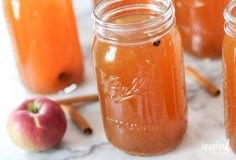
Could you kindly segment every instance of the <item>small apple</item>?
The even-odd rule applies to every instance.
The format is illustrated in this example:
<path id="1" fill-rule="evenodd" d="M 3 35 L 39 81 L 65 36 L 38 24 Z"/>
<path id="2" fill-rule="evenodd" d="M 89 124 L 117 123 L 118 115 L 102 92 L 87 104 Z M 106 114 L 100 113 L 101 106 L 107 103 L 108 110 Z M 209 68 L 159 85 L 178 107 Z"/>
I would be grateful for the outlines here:
<path id="1" fill-rule="evenodd" d="M 59 144 L 65 133 L 67 125 L 65 115 L 59 104 L 48 99 L 44 98 L 38 98 L 26 101 L 23 103 L 15 110 L 10 114 L 7 125 L 9 135 L 14 143 L 18 146 L 28 151 L 44 151 L 53 147 L 58 144 Z"/>

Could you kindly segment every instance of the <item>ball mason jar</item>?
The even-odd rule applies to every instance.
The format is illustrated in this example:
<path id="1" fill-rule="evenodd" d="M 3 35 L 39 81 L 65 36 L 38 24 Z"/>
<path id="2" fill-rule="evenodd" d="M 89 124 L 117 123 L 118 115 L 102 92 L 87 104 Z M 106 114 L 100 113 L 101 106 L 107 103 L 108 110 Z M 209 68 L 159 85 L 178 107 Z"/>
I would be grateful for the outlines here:
<path id="1" fill-rule="evenodd" d="M 235 16 L 236 12 L 236 1 L 231 1 L 227 7 L 224 12 L 225 22 L 225 35 L 223 45 L 223 54 L 222 58 L 223 60 L 223 76 L 224 88 L 224 92 L 225 118 L 225 122 L 226 134 L 229 141 L 229 143 L 233 151 L 236 153 L 236 55 L 236 20 Z"/>
<path id="2" fill-rule="evenodd" d="M 113 0 L 115 1 L 104 0 L 99 3 L 94 10 L 92 17 L 94 24 L 95 37 L 92 51 L 93 63 L 97 81 L 103 120 L 105 131 L 108 139 L 112 144 L 125 152 L 131 154 L 144 156 L 162 154 L 174 148 L 181 140 L 186 130 L 187 124 L 187 112 L 185 82 L 183 51 L 180 35 L 175 23 L 174 7 L 171 0 L 160 0 L 146 1 L 146 3 L 140 3 L 140 0 L 124 1 L 126 0 Z"/>
<path id="3" fill-rule="evenodd" d="M 223 30 L 224 22 L 223 13 L 224 9 L 229 1 L 230 0 L 174 0 L 174 4 L 176 9 L 176 14 L 177 24 L 179 28 L 182 38 L 185 51 L 191 55 L 198 58 L 208 58 L 212 59 L 221 58 L 222 52 L 222 43 L 224 35 L 224 28 Z"/>

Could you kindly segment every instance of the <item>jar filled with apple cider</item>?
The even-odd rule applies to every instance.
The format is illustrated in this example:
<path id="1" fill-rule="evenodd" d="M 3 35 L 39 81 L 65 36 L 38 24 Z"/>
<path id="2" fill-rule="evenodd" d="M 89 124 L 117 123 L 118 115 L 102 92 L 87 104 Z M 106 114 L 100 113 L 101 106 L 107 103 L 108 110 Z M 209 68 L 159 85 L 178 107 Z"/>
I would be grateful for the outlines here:
<path id="1" fill-rule="evenodd" d="M 176 10 L 176 14 L 177 24 L 179 28 L 182 37 L 183 43 L 184 48 L 186 52 L 198 58 L 210 58 L 212 59 L 221 58 L 222 50 L 222 44 L 224 33 L 224 28 L 223 30 L 224 22 L 223 13 L 224 9 L 229 1 L 230 0 L 174 0 Z"/>
<path id="2" fill-rule="evenodd" d="M 30 90 L 37 93 L 53 93 L 62 90 L 68 86 L 75 85 L 81 82 L 83 75 L 83 61 L 80 43 L 78 37 L 76 23 L 73 10 L 72 0 L 29 0 L 3 0 L 5 14 L 16 51 L 16 60 L 21 80 L 26 87 Z"/>
<path id="3" fill-rule="evenodd" d="M 224 88 L 224 92 L 225 118 L 225 124 L 227 137 L 229 140 L 230 145 L 233 151 L 236 153 L 236 71 L 236 55 L 235 57 L 236 51 L 236 2 L 235 0 L 231 2 L 230 3 L 225 10 L 224 14 L 225 20 L 225 35 L 223 45 L 223 76 Z"/>
<path id="4" fill-rule="evenodd" d="M 171 150 L 180 142 L 186 130 L 187 124 L 187 112 L 185 82 L 183 51 L 180 35 L 175 23 L 174 7 L 171 0 L 154 0 L 140 3 L 140 0 L 116 0 L 112 1 L 106 0 L 102 0 L 96 7 L 93 12 L 94 30 L 96 35 L 94 41 L 92 54 L 93 56 L 93 63 L 96 75 L 104 126 L 107 137 L 112 144 L 122 150 L 130 154 L 144 156 L 161 154 Z"/>

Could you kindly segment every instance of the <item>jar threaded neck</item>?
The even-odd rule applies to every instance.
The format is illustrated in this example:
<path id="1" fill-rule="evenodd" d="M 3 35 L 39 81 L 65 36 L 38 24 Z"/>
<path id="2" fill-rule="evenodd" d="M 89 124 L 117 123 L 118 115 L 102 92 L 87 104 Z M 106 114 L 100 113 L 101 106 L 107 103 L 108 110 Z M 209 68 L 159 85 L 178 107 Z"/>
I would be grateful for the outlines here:
<path id="1" fill-rule="evenodd" d="M 94 32 L 98 38 L 104 41 L 108 41 L 109 43 L 124 44 L 134 44 L 145 43 L 159 39 L 171 31 L 175 24 L 175 12 L 174 7 L 171 0 L 158 0 L 148 1 L 134 0 L 130 2 L 123 0 L 115 0 L 111 1 L 107 0 L 103 0 L 94 10 L 92 15 L 92 19 L 94 24 Z M 111 17 L 115 17 L 118 15 L 126 14 L 128 13 L 133 14 L 137 13 L 148 12 L 147 11 L 153 14 L 153 18 L 138 22 L 134 23 L 120 24 L 110 21 Z M 129 35 L 133 35 L 137 34 L 138 32 L 139 36 L 134 36 L 130 37 Z"/>

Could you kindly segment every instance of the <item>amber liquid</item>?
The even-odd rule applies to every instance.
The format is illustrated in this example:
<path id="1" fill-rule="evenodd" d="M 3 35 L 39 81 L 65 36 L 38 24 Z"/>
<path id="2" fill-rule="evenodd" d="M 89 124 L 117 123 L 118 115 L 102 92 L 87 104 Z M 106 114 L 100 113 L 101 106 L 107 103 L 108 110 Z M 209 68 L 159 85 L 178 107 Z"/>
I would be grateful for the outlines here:
<path id="1" fill-rule="evenodd" d="M 73 83 L 78 83 L 82 80 L 83 70 L 83 66 L 81 49 L 77 35 L 76 25 L 73 11 L 72 0 L 60 0 L 62 1 L 54 0 L 47 1 L 35 0 L 21 0 L 17 1 L 9 0 L 4 0 L 4 7 L 6 16 L 17 51 L 16 55 L 17 63 L 21 79 L 23 83 L 29 90 L 40 93 L 52 93 L 60 90 Z"/>
<path id="2" fill-rule="evenodd" d="M 141 155 L 152 155 L 164 153 L 175 147 L 181 140 L 185 132 L 187 124 L 186 115 L 187 110 L 186 105 L 184 66 L 181 40 L 177 29 L 173 28 L 171 32 L 166 35 L 155 44 L 151 43 L 132 45 L 118 45 L 112 44 L 95 39 L 93 50 L 93 57 L 97 80 L 104 125 L 107 136 L 111 143 L 122 150 L 130 154 Z M 153 16 L 147 14 L 145 15 L 134 14 L 117 17 L 113 22 L 122 23 L 133 23 L 148 19 Z M 133 36 L 129 35 L 127 32 L 127 36 Z"/>
<path id="3" fill-rule="evenodd" d="M 236 38 L 233 38 L 227 35 L 226 35 L 224 39 L 223 48 L 223 67 L 224 87 L 224 94 L 225 114 L 225 124 L 227 136 L 228 140 L 229 138 L 230 145 L 234 152 L 236 153 L 236 71 L 236 51 Z"/>
<path id="4" fill-rule="evenodd" d="M 212 59 L 221 57 L 221 50 L 224 33 L 224 23 L 223 12 L 229 0 L 174 0 L 176 11 L 177 24 L 180 30 L 181 35 L 183 40 L 184 48 L 186 52 L 196 57 L 201 58 L 212 58 Z"/>

